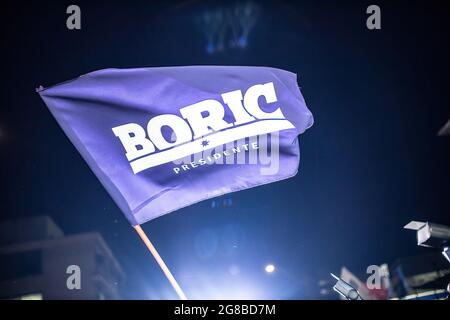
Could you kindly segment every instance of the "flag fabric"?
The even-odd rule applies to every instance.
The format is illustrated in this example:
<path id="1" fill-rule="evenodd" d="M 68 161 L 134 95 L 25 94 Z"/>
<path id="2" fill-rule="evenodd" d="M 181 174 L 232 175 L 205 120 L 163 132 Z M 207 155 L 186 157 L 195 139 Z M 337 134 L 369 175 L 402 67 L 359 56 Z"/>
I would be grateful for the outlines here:
<path id="1" fill-rule="evenodd" d="M 39 87 L 38 92 L 59 124 L 132 225 L 137 225 L 181 208 L 212 197 L 269 183 L 291 177 L 297 173 L 300 155 L 297 137 L 313 124 L 313 118 L 298 87 L 296 75 L 288 71 L 264 67 L 216 66 L 172 67 L 123 69 L 106 69 L 93 72 L 48 88 Z"/>

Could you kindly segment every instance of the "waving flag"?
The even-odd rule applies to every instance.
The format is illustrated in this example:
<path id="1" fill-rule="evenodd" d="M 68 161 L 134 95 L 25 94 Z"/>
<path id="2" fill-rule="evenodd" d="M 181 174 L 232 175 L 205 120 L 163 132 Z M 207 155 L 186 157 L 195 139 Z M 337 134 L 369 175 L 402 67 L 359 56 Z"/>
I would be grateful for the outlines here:
<path id="1" fill-rule="evenodd" d="M 299 149 L 297 137 L 313 124 L 313 118 L 299 90 L 295 74 L 283 70 L 263 67 L 192 66 L 188 67 L 176 67 L 100 70 L 48 88 L 39 88 L 38 92 L 61 127 L 126 216 L 130 223 L 135 226 L 167 213 L 200 201 L 227 193 L 245 189 L 291 177 L 297 173 L 299 162 Z M 276 162 L 276 166 L 268 168 L 269 162 Z"/>

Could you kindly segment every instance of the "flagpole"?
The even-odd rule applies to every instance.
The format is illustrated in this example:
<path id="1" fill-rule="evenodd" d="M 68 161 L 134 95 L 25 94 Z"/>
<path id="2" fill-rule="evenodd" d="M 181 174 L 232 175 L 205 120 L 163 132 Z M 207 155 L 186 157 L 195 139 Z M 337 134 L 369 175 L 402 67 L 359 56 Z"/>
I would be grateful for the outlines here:
<path id="1" fill-rule="evenodd" d="M 187 300 L 186 296 L 179 285 L 174 277 L 157 251 L 140 225 L 135 225 L 137 226 L 133 226 L 136 231 L 148 249 L 155 259 L 162 270 L 181 300 Z"/>

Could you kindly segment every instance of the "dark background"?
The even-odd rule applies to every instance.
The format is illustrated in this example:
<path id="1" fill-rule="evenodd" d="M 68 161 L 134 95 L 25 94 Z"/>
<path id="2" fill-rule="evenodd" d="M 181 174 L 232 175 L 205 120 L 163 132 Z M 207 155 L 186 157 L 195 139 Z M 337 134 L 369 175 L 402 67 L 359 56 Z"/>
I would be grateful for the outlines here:
<path id="1" fill-rule="evenodd" d="M 123 291 L 126 298 L 175 298 L 172 289 L 119 210 L 58 126 L 34 89 L 39 85 L 48 86 L 101 68 L 216 64 L 270 66 L 297 72 L 303 94 L 315 119 L 315 125 L 300 137 L 302 159 L 298 175 L 288 180 L 232 194 L 233 206 L 212 208 L 209 200 L 146 223 L 144 227 L 188 295 L 197 298 L 229 297 L 238 292 L 244 297 L 265 298 L 320 298 L 317 282 L 344 265 L 354 272 L 363 275 L 368 265 L 394 261 L 400 257 L 429 252 L 415 245 L 414 234 L 403 230 L 403 226 L 412 219 L 450 224 L 449 137 L 438 137 L 437 132 L 450 117 L 448 79 L 449 75 L 449 15 L 442 1 L 267 1 L 257 2 L 258 16 L 245 48 L 229 48 L 209 55 L 205 49 L 207 42 L 197 18 L 207 10 L 234 5 L 234 1 L 88 1 L 29 2 L 8 0 L 0 9 L 2 35 L 0 131 L 1 219 L 49 214 L 67 234 L 100 231 L 126 272 Z M 82 14 L 82 30 L 71 31 L 66 28 L 66 7 L 71 4 L 80 5 Z M 378 3 L 382 13 L 382 30 L 369 31 L 366 27 L 366 7 Z M 271 276 L 264 273 L 264 265 L 270 262 L 276 264 L 277 272 Z M 240 273 L 234 276 L 229 272 L 231 266 L 239 267 Z"/>

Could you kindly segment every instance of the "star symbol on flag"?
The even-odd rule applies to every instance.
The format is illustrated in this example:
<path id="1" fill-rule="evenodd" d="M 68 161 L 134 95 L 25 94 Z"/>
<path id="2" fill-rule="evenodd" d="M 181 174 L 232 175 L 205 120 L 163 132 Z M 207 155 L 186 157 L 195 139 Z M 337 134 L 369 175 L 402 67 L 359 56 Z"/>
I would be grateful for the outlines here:
<path id="1" fill-rule="evenodd" d="M 205 147 L 209 145 L 209 141 L 207 140 L 203 140 L 201 143 L 202 146 Z"/>

